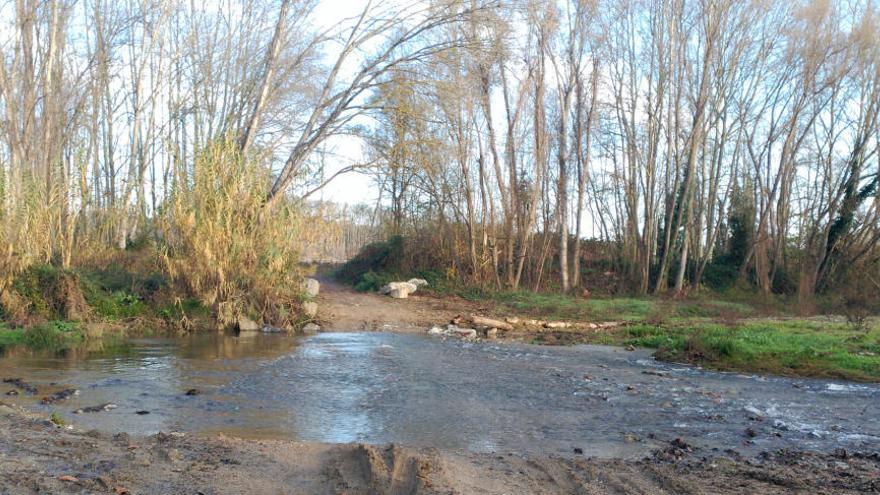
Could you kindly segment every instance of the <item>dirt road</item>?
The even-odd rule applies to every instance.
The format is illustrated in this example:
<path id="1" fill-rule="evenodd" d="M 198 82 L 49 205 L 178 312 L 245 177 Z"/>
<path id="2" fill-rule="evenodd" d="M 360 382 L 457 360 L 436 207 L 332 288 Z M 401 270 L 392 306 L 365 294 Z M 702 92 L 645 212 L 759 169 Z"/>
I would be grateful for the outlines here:
<path id="1" fill-rule="evenodd" d="M 405 299 L 394 299 L 374 293 L 358 292 L 347 286 L 330 279 L 321 279 L 321 289 L 318 298 L 320 318 L 324 331 L 386 331 L 409 332 L 423 331 L 433 325 L 446 323 L 457 314 L 478 309 L 478 305 L 461 299 L 440 299 L 416 293 Z"/>

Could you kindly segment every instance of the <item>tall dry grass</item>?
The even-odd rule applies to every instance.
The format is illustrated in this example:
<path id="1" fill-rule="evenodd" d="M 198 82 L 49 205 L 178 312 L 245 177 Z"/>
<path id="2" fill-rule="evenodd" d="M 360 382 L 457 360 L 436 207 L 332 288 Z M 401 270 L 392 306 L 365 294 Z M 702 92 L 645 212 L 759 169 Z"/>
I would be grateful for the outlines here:
<path id="1" fill-rule="evenodd" d="M 299 319 L 301 276 L 294 242 L 300 234 L 300 217 L 289 203 L 281 202 L 268 211 L 264 208 L 270 171 L 241 156 L 233 139 L 214 142 L 197 155 L 193 167 L 191 182 L 174 190 L 167 201 L 167 208 L 159 222 L 165 247 L 163 258 L 173 284 L 182 284 L 186 290 L 214 309 L 222 323 L 232 324 L 239 316 L 246 316 L 281 327 L 293 327 Z"/>
<path id="2" fill-rule="evenodd" d="M 0 204 L 0 306 L 8 317 L 16 317 L 27 310 L 27 302 L 9 290 L 16 277 L 34 264 L 54 262 L 59 265 L 70 266 L 72 253 L 76 251 L 75 240 L 76 213 L 71 211 L 70 206 L 60 188 L 54 186 L 47 188 L 41 179 L 25 174 L 13 186 L 4 180 L 4 195 Z"/>

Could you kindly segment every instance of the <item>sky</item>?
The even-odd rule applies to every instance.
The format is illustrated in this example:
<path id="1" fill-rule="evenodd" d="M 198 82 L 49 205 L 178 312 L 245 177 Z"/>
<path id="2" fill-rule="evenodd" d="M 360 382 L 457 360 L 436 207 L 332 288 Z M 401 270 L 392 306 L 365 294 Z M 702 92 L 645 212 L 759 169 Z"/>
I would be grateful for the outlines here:
<path id="1" fill-rule="evenodd" d="M 348 204 L 375 204 L 379 193 L 369 176 L 359 173 L 349 173 L 338 177 L 323 189 L 314 195 L 314 199 L 319 199 Z M 330 27 L 338 24 L 349 18 L 359 14 L 366 5 L 368 0 L 324 0 L 319 2 L 314 13 L 316 22 L 323 27 Z M 328 164 L 328 176 L 351 163 L 359 161 L 364 157 L 361 140 L 355 137 L 347 136 L 339 136 L 330 140 L 328 145 L 339 158 L 336 163 Z"/>

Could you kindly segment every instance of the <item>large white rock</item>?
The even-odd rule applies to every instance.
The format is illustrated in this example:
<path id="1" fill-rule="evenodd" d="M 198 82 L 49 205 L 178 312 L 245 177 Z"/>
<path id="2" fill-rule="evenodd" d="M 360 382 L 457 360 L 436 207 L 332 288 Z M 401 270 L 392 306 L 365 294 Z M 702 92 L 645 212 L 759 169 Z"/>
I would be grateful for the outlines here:
<path id="1" fill-rule="evenodd" d="M 427 280 L 413 278 L 407 281 L 392 282 L 382 287 L 379 292 L 390 297 L 400 299 L 406 299 L 411 294 L 417 291 L 419 287 L 428 285 Z"/>
<path id="2" fill-rule="evenodd" d="M 260 325 L 254 321 L 244 316 L 238 317 L 237 325 L 239 332 L 244 333 L 253 332 L 257 332 L 261 330 Z"/>
<path id="3" fill-rule="evenodd" d="M 317 314 L 318 310 L 318 304 L 313 301 L 307 301 L 302 304 L 302 309 L 305 316 L 309 318 L 315 318 Z"/>
<path id="4" fill-rule="evenodd" d="M 391 297 L 397 299 L 404 299 L 408 298 L 408 296 L 412 291 L 406 288 L 396 288 L 391 290 L 387 295 Z"/>
<path id="5" fill-rule="evenodd" d="M 303 290 L 306 294 L 308 296 L 313 298 L 318 296 L 320 289 L 320 283 L 316 279 L 312 278 L 306 278 L 303 282 Z"/>

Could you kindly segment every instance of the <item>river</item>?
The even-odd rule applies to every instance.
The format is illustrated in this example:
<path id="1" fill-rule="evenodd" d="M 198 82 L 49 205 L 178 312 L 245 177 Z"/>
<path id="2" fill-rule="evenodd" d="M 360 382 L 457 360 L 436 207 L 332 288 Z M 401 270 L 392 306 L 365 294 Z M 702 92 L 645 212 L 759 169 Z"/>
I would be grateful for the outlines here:
<path id="1" fill-rule="evenodd" d="M 19 378 L 39 388 L 36 395 L 21 394 L 1 398 L 43 413 L 57 412 L 64 420 L 81 428 L 135 434 L 175 431 L 336 443 L 389 443 L 483 452 L 582 453 L 599 457 L 636 457 L 677 436 L 705 448 L 749 453 L 786 448 L 826 451 L 842 448 L 857 450 L 880 449 L 880 386 L 835 381 L 773 377 L 717 372 L 655 362 L 647 351 L 597 346 L 552 347 L 505 343 L 474 343 L 398 333 L 326 333 L 304 337 L 262 335 L 246 338 L 220 334 L 204 334 L 178 338 L 135 339 L 107 349 L 96 347 L 49 354 L 11 348 L 0 360 L 0 378 Z M 78 388 L 79 394 L 57 404 L 43 405 L 39 399 L 64 388 Z M 77 409 L 108 403 L 119 406 L 109 411 L 75 414 Z M 0 382 L 0 393 L 15 388 Z"/>

